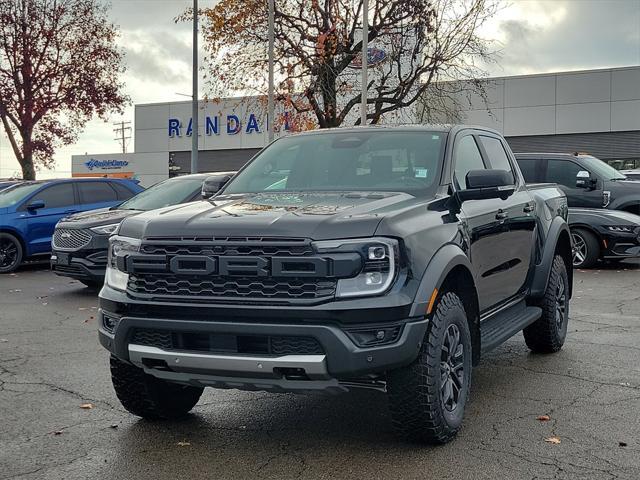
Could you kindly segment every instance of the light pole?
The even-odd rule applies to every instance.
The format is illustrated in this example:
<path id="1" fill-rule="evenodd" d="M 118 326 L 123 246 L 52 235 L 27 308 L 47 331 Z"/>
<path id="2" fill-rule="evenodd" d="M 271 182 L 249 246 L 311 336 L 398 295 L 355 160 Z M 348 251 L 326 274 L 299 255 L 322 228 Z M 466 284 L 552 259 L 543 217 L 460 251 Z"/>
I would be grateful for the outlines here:
<path id="1" fill-rule="evenodd" d="M 275 0 L 268 0 L 268 44 L 268 102 L 268 139 L 270 143 L 274 138 L 275 116 L 274 95 L 274 27 L 275 5 Z"/>
<path id="2" fill-rule="evenodd" d="M 192 88 L 192 140 L 191 163 L 191 173 L 198 173 L 198 133 L 199 129 L 198 122 L 198 0 L 193 0 L 193 62 L 192 79 L 193 83 Z"/>
<path id="3" fill-rule="evenodd" d="M 361 82 L 362 80 L 361 101 L 361 125 L 366 125 L 367 119 L 367 100 L 368 78 L 368 30 L 369 26 L 368 17 L 368 0 L 363 0 L 363 16 L 362 21 L 363 25 L 362 32 L 362 75 Z"/>

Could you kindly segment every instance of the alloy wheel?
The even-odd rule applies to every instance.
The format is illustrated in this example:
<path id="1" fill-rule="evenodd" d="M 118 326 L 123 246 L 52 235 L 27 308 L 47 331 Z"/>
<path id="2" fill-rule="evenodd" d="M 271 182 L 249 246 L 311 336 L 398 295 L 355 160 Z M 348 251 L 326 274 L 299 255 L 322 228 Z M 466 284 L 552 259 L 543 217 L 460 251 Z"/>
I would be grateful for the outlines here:
<path id="1" fill-rule="evenodd" d="M 18 254 L 18 249 L 14 242 L 10 240 L 4 239 L 0 239 L 0 268 L 7 269 L 13 266 L 17 262 Z"/>
<path id="2" fill-rule="evenodd" d="M 464 360 L 465 352 L 463 343 L 461 341 L 461 334 L 457 325 L 451 323 L 448 327 L 444 335 L 441 356 L 441 379 L 440 383 L 441 397 L 444 408 L 449 412 L 453 412 L 457 407 L 461 399 L 464 385 Z"/>
<path id="3" fill-rule="evenodd" d="M 583 264 L 588 254 L 588 248 L 586 242 L 582 236 L 574 233 L 573 232 L 572 237 L 574 245 L 573 248 L 573 265 L 577 267 Z"/>

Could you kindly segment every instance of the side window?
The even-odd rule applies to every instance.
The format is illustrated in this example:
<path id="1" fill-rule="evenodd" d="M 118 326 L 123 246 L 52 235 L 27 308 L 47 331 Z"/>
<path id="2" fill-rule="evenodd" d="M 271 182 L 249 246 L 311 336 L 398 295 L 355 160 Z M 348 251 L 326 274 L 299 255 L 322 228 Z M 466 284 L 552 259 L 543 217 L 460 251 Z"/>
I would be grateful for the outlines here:
<path id="1" fill-rule="evenodd" d="M 555 160 L 551 159 L 547 161 L 546 181 L 559 184 L 571 188 L 576 188 L 576 177 L 578 172 L 585 169 L 581 167 L 577 164 L 571 161 Z"/>
<path id="2" fill-rule="evenodd" d="M 492 168 L 507 171 L 511 173 L 511 181 L 515 184 L 515 176 L 502 142 L 497 138 L 485 136 L 479 136 L 480 140 L 485 150 Z"/>
<path id="3" fill-rule="evenodd" d="M 33 197 L 32 198 L 29 203 L 30 203 L 36 200 L 40 200 L 44 202 L 46 208 L 60 208 L 74 205 L 75 203 L 73 184 L 69 182 L 67 183 L 55 184 L 44 189 Z"/>
<path id="4" fill-rule="evenodd" d="M 83 181 L 77 183 L 80 194 L 80 200 L 81 204 L 86 204 L 108 202 L 112 202 L 117 200 L 117 196 L 115 190 L 110 186 L 108 182 Z"/>
<path id="5" fill-rule="evenodd" d="M 539 167 L 540 161 L 536 159 L 528 159 L 519 159 L 518 162 L 519 167 L 527 183 L 535 183 L 540 182 Z"/>
<path id="6" fill-rule="evenodd" d="M 122 184 L 118 182 L 114 182 L 109 184 L 115 189 L 117 193 L 118 199 L 122 200 L 126 200 L 130 198 L 135 195 L 132 191 Z"/>
<path id="7" fill-rule="evenodd" d="M 455 168 L 454 173 L 456 184 L 459 189 L 466 189 L 466 176 L 469 171 L 474 170 L 480 170 L 486 168 L 482 159 L 479 149 L 473 136 L 469 135 L 462 138 L 457 144 L 455 148 L 454 159 Z"/>

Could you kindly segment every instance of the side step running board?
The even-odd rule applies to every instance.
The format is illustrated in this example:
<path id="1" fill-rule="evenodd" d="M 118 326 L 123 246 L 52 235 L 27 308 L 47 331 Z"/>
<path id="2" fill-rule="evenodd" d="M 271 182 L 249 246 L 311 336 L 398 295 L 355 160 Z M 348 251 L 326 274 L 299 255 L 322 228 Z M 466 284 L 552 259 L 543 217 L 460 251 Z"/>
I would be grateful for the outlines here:
<path id="1" fill-rule="evenodd" d="M 480 325 L 481 335 L 481 353 L 483 355 L 495 348 L 540 318 L 542 314 L 542 310 L 538 307 L 528 306 L 523 301 L 515 305 L 497 313 L 486 320 L 482 321 Z"/>

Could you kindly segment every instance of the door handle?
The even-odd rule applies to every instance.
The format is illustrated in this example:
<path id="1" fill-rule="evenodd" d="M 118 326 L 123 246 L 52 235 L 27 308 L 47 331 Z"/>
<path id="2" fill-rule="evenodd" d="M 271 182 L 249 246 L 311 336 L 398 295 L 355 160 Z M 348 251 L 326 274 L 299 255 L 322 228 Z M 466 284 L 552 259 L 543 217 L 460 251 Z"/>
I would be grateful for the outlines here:
<path id="1" fill-rule="evenodd" d="M 528 204 L 524 206 L 523 211 L 523 212 L 528 213 L 530 213 L 534 211 L 535 209 L 535 204 Z"/>
<path id="2" fill-rule="evenodd" d="M 495 218 L 498 220 L 503 220 L 507 218 L 508 218 L 508 212 L 501 210 L 500 210 L 496 213 Z"/>

